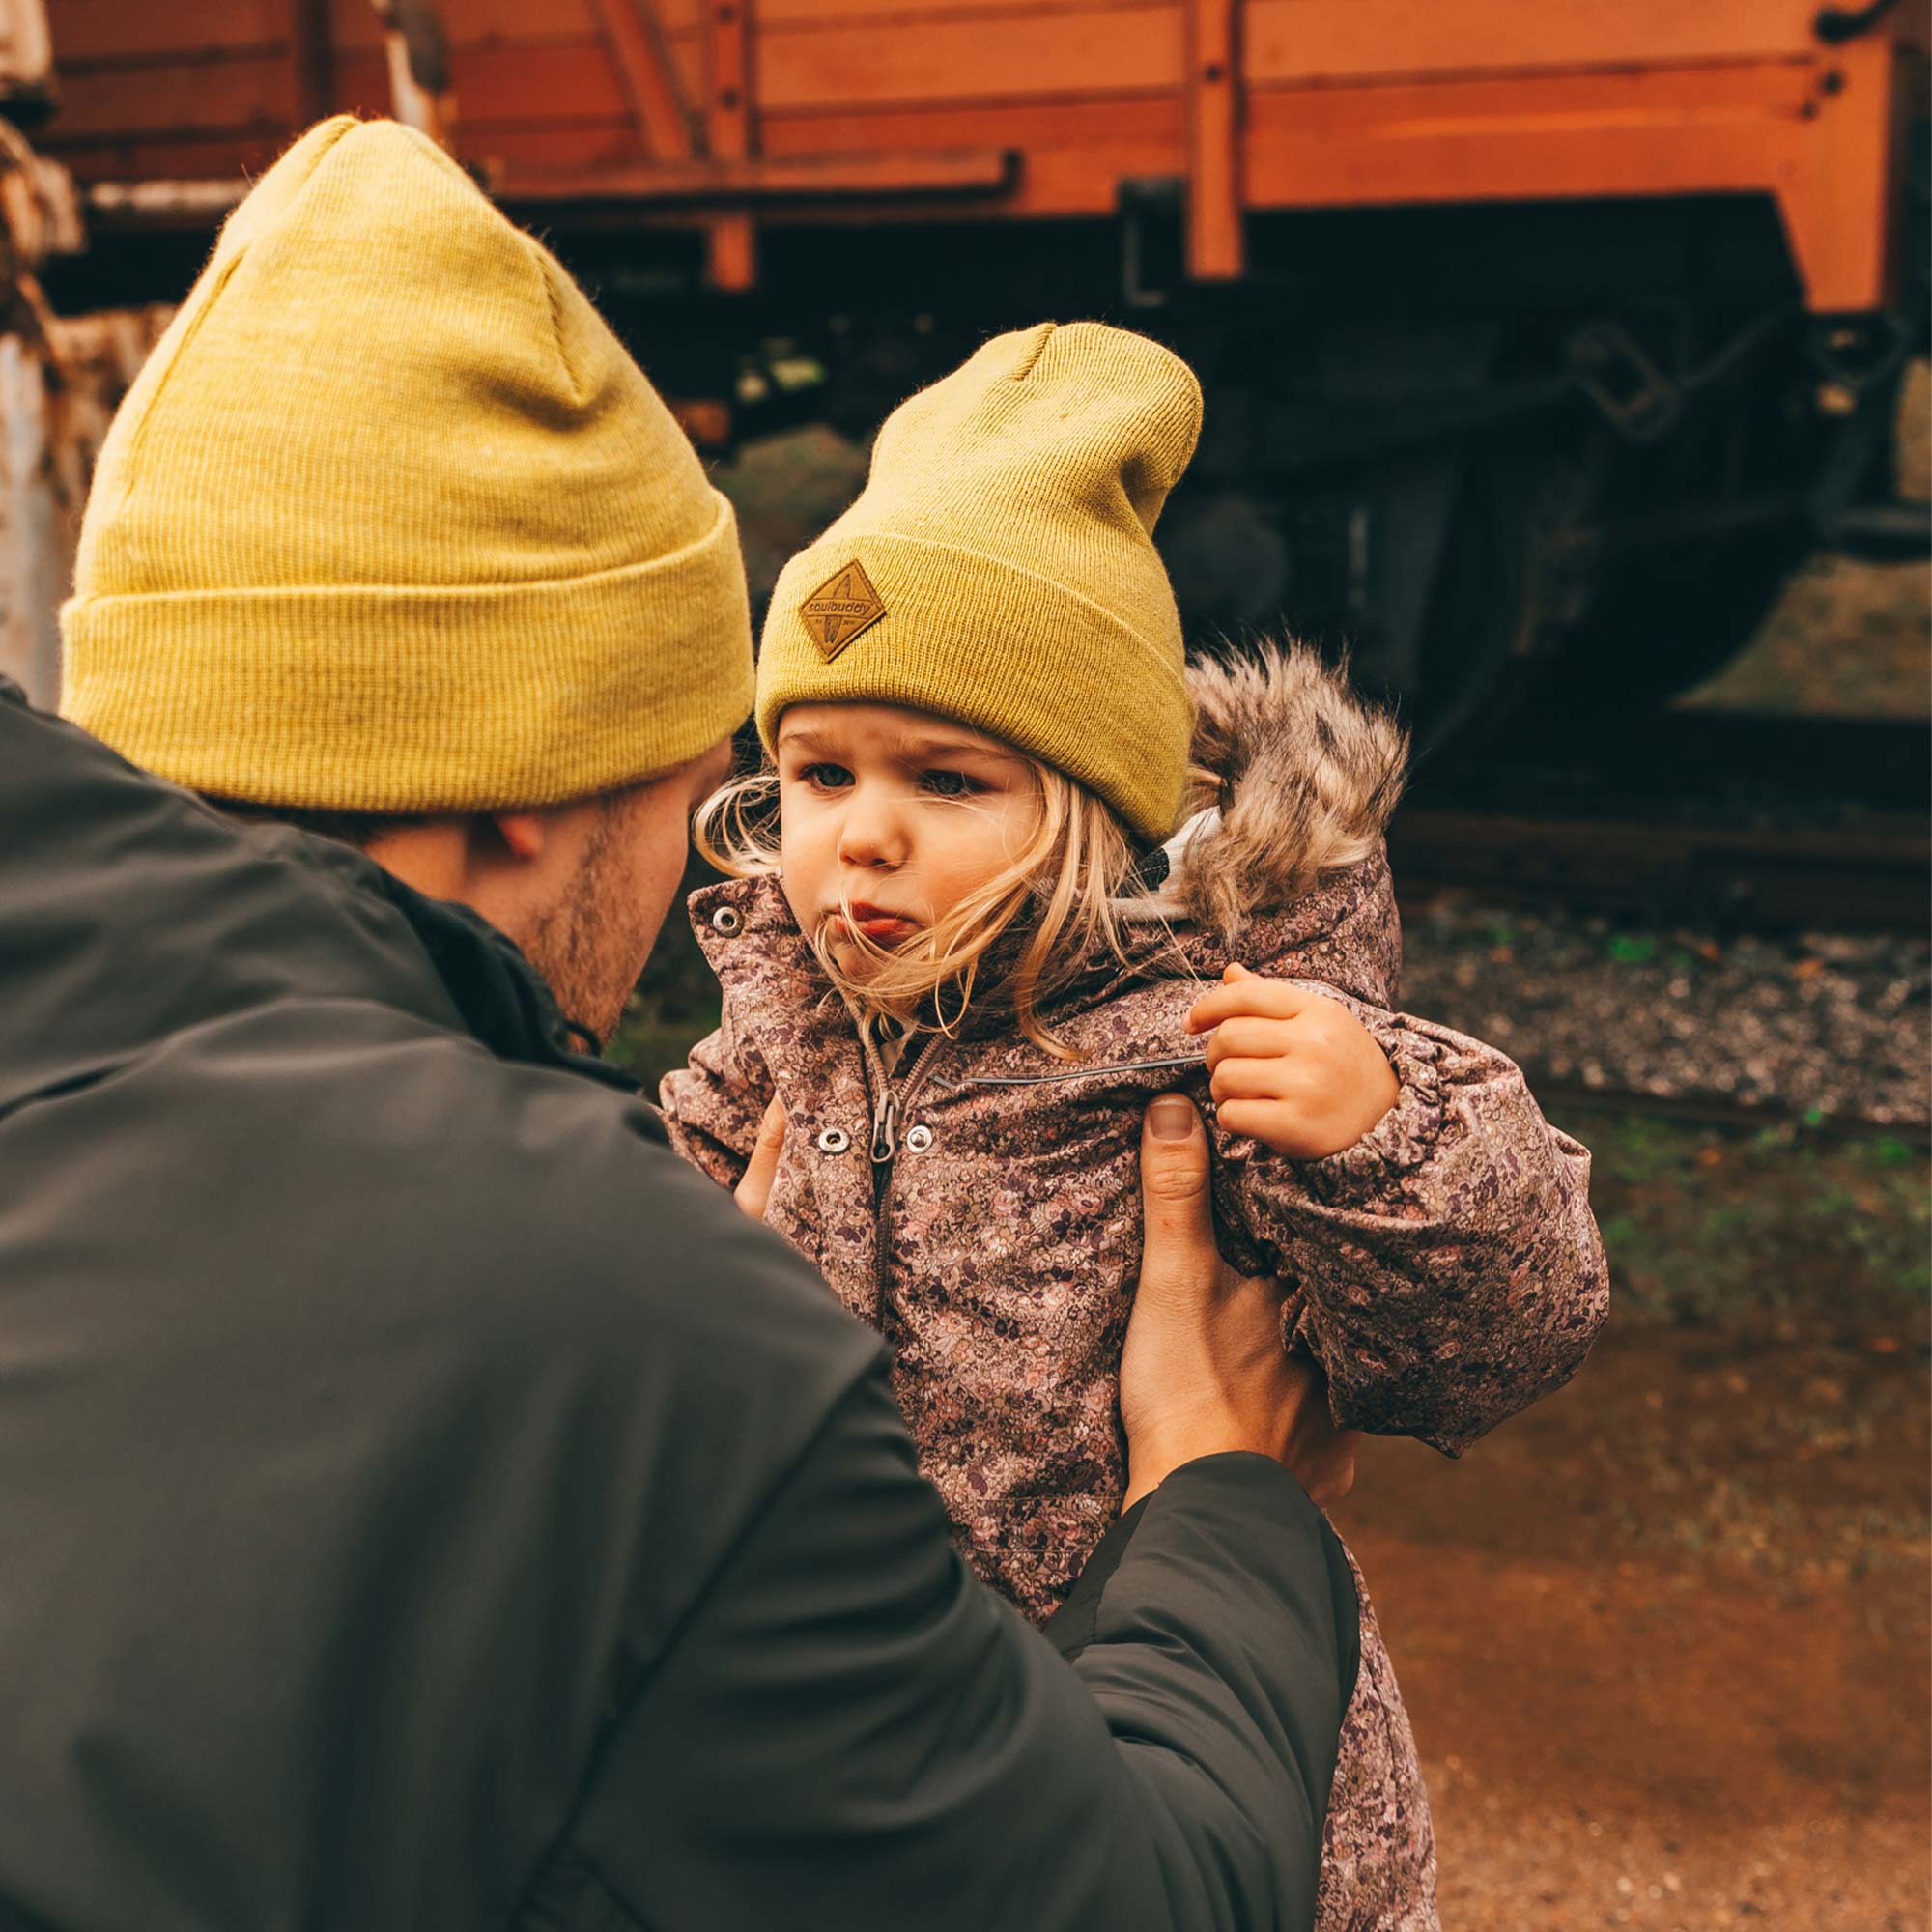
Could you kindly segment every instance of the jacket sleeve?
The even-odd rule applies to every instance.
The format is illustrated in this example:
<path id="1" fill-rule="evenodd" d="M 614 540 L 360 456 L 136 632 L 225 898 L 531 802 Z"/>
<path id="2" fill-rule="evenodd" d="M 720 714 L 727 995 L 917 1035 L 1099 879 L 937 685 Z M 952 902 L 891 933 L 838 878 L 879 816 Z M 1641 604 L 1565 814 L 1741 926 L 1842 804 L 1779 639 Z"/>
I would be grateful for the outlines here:
<path id="1" fill-rule="evenodd" d="M 727 1004 L 723 1025 L 693 1048 L 687 1066 L 665 1075 L 660 1087 L 660 1101 L 672 1149 L 682 1157 L 725 1187 L 735 1187 L 744 1175 L 765 1111 L 776 1090 L 772 1077 L 757 1054 L 738 1042 Z"/>
<path id="2" fill-rule="evenodd" d="M 1246 1140 L 1224 1142 L 1226 1206 L 1264 1257 L 1293 1286 L 1284 1320 L 1289 1342 L 1306 1347 L 1326 1370 L 1335 1419 L 1344 1426 L 1416 1436 L 1451 1456 L 1576 1374 L 1607 1312 L 1607 1264 L 1588 1198 L 1589 1152 L 1545 1120 L 1516 1064 L 1492 1048 L 1442 1026 L 1362 1004 L 1324 985 L 1306 984 L 1346 1004 L 1382 1047 L 1401 1084 L 1396 1104 L 1361 1141 L 1323 1160 L 1294 1161 Z"/>
<path id="3" fill-rule="evenodd" d="M 920 1477 L 882 1368 L 852 1390 L 735 1549 L 628 1712 L 574 1834 L 574 1861 L 637 1922 L 659 1928 L 881 1929 L 1162 1932 L 1311 1927 L 1325 1802 L 1358 1660 L 1358 1599 L 1339 1542 L 1289 1475 L 1260 1456 L 1219 1456 L 1183 1467 L 1109 1533 L 1052 1634 L 1073 1662 L 974 1579 L 952 1547 L 938 1497 Z"/>

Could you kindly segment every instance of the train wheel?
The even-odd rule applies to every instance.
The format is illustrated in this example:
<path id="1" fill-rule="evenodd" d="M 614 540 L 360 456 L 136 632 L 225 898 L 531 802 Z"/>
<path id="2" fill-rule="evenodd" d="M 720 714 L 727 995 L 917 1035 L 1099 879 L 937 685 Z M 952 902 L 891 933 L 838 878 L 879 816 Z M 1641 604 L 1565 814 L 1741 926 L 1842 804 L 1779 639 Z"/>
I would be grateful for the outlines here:
<path id="1" fill-rule="evenodd" d="M 1226 486 L 1183 494 L 1155 529 L 1191 645 L 1213 650 L 1292 639 L 1349 662 L 1353 680 L 1368 696 L 1399 712 L 1420 748 L 1443 743 L 1487 714 L 1521 637 L 1526 531 L 1522 479 L 1505 467 L 1456 466 L 1439 483 L 1440 497 L 1404 495 L 1374 476 L 1316 494 L 1293 497 Z M 1393 584 L 1416 598 L 1393 623 L 1383 593 Z M 1352 530 L 1364 529 L 1365 582 L 1357 582 Z"/>
<path id="2" fill-rule="evenodd" d="M 1644 709 L 1683 694 L 1714 675 L 1751 640 L 1811 546 L 1804 529 L 1790 525 L 1682 544 L 1619 559 L 1595 577 L 1574 620 L 1541 630 L 1537 654 L 1513 668 L 1501 701 L 1511 713 L 1571 719 L 1609 709 Z"/>

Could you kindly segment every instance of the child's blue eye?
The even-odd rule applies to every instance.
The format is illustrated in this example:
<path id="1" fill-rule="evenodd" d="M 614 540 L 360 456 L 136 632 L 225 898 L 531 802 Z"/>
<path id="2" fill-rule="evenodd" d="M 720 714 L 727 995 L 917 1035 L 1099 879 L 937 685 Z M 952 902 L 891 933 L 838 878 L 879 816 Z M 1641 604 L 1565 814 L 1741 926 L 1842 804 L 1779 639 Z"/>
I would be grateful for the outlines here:
<path id="1" fill-rule="evenodd" d="M 941 797 L 958 797 L 970 795 L 983 788 L 978 781 L 961 772 L 951 770 L 933 770 L 923 774 L 923 782 L 927 790 Z"/>
<path id="2" fill-rule="evenodd" d="M 833 790 L 843 788 L 852 784 L 852 774 L 844 768 L 831 763 L 819 763 L 803 767 L 798 775 L 803 781 L 815 788 Z"/>

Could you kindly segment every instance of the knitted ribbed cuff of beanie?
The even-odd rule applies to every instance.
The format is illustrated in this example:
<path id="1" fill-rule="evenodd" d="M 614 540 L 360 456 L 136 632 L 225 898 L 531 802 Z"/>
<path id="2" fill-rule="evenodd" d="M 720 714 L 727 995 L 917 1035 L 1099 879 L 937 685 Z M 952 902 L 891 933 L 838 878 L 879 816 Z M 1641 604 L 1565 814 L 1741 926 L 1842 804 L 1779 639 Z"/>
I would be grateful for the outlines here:
<path id="1" fill-rule="evenodd" d="M 647 778 L 696 756 L 745 719 L 753 694 L 749 611 L 733 516 L 661 399 L 558 263 L 501 215 L 433 142 L 394 124 L 337 119 L 313 128 L 264 177 L 227 224 L 211 261 L 112 424 L 84 520 L 73 597 L 63 611 L 65 713 L 140 765 L 203 791 L 277 806 L 381 812 L 489 810 L 559 803 Z"/>
<path id="2" fill-rule="evenodd" d="M 1140 839 L 1155 844 L 1172 831 L 1180 806 L 1191 726 L 1179 611 L 1151 534 L 1161 506 L 1190 459 L 1201 428 L 1201 388 L 1184 363 L 1165 348 L 1124 329 L 1087 323 L 1039 326 L 992 339 L 959 369 L 899 407 L 879 433 L 867 487 L 847 512 L 782 570 L 764 623 L 755 717 L 768 749 L 784 709 L 803 702 L 891 702 L 956 719 L 1041 758 L 1109 802 Z"/>

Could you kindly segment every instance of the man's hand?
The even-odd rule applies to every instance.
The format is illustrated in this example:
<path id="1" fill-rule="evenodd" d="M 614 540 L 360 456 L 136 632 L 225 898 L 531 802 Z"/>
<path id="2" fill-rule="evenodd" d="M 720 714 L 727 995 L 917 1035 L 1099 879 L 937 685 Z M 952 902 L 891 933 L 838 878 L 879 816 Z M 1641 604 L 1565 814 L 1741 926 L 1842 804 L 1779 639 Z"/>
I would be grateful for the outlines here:
<path id="1" fill-rule="evenodd" d="M 734 1200 L 741 1210 L 754 1220 L 764 1220 L 773 1182 L 788 1124 L 787 1116 L 781 1100 L 775 1096 L 764 1114 L 746 1171 L 734 1191 Z"/>
<path id="2" fill-rule="evenodd" d="M 1250 1137 L 1292 1158 L 1314 1159 L 1341 1151 L 1369 1132 L 1395 1103 L 1400 1091 L 1394 1071 L 1374 1038 L 1340 1001 L 1230 964 L 1220 985 L 1204 996 L 1189 1012 L 1186 1030 L 1196 1034 L 1213 1030 L 1207 1056 L 1218 1122 L 1229 1133 Z"/>
<path id="3" fill-rule="evenodd" d="M 1147 1232 L 1141 1276 L 1125 1340 L 1120 1399 L 1128 1458 L 1127 1506 L 1151 1492 L 1176 1466 L 1205 1456 L 1237 1450 L 1265 1454 L 1289 1466 L 1319 1505 L 1339 1499 L 1353 1479 L 1353 1435 L 1332 1427 L 1319 1367 L 1288 1353 L 1281 1339 L 1278 1291 L 1270 1280 L 1238 1278 L 1218 1254 L 1213 1236 L 1207 1136 L 1195 1108 L 1181 1096 L 1169 1094 L 1151 1102 L 1143 1127 L 1142 1171 Z"/>

